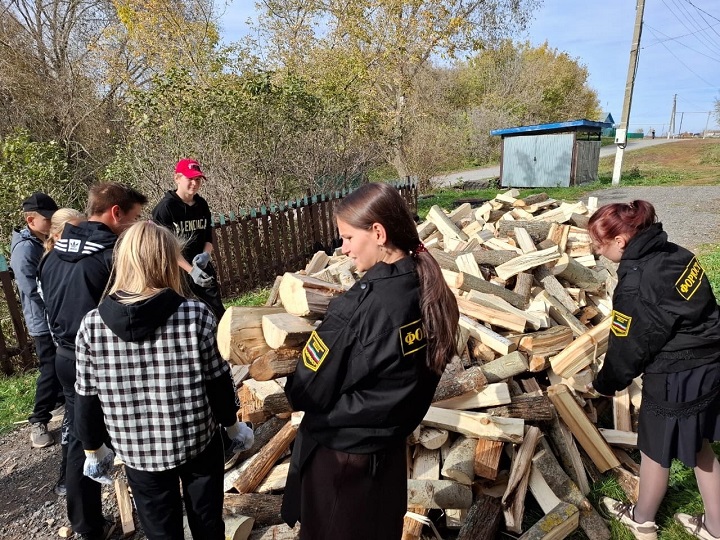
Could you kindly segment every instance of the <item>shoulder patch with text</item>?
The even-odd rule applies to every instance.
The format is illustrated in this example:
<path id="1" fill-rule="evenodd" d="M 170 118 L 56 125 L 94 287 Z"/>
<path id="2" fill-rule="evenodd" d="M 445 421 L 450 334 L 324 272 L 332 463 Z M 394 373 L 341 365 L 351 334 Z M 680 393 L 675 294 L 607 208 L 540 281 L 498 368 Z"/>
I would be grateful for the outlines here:
<path id="1" fill-rule="evenodd" d="M 401 348 L 404 357 L 427 346 L 427 342 L 424 329 L 421 321 L 419 318 L 418 320 L 400 327 L 399 332 Z"/>
<path id="2" fill-rule="evenodd" d="M 675 287 L 679 294 L 686 300 L 690 300 L 690 299 L 698 289 L 704 274 L 704 270 L 696 257 L 693 257 L 680 277 L 675 283 Z"/>
<path id="3" fill-rule="evenodd" d="M 313 331 L 302 352 L 303 364 L 309 369 L 316 372 L 320 367 L 329 352 L 329 348 L 323 341 L 315 331 Z"/>
<path id="4" fill-rule="evenodd" d="M 612 315 L 612 319 L 611 330 L 614 335 L 618 337 L 624 337 L 628 336 L 629 331 L 632 320 L 632 317 L 624 314 L 613 309 Z"/>

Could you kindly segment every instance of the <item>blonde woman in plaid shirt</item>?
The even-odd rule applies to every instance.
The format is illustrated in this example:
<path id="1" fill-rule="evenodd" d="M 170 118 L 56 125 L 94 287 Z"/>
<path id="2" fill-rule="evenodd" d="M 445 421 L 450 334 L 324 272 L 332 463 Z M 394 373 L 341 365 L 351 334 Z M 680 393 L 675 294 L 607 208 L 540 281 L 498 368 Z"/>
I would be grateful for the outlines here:
<path id="1" fill-rule="evenodd" d="M 149 539 L 183 539 L 182 509 L 184 504 L 193 539 L 225 540 L 222 517 L 224 453 L 218 423 L 225 426 L 237 452 L 253 444 L 253 430 L 237 421 L 234 389 L 228 366 L 219 355 L 215 339 L 216 319 L 203 303 L 183 297 L 177 260 L 180 253 L 179 242 L 171 232 L 151 222 L 142 222 L 134 225 L 121 236 L 115 254 L 116 278 L 100 306 L 84 317 L 77 336 L 76 429 L 86 451 L 84 474 L 100 482 L 109 483 L 114 453 L 123 460 L 144 532 Z M 104 444 L 105 429 L 115 451 Z"/>

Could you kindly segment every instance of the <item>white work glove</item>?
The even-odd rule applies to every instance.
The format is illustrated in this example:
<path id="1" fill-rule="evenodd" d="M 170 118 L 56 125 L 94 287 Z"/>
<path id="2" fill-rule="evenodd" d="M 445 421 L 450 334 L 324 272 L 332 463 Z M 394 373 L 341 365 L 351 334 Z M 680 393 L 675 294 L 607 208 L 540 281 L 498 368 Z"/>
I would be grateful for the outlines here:
<path id="1" fill-rule="evenodd" d="M 227 434 L 232 441 L 232 444 L 229 451 L 233 453 L 237 453 L 251 448 L 254 442 L 254 431 L 244 423 L 236 422 L 234 425 L 226 428 Z"/>
<path id="2" fill-rule="evenodd" d="M 210 259 L 210 254 L 207 252 L 202 252 L 194 257 L 192 261 L 193 266 L 196 266 L 201 269 L 205 269 Z"/>
<path id="3" fill-rule="evenodd" d="M 191 277 L 196 284 L 202 287 L 207 288 L 211 286 L 214 279 L 202 270 L 202 269 L 195 265 L 193 265 L 190 274 Z"/>
<path id="4" fill-rule="evenodd" d="M 113 480 L 110 473 L 114 464 L 115 453 L 104 444 L 96 450 L 85 450 L 86 459 L 84 463 L 83 472 L 84 475 L 102 484 L 112 484 Z"/>

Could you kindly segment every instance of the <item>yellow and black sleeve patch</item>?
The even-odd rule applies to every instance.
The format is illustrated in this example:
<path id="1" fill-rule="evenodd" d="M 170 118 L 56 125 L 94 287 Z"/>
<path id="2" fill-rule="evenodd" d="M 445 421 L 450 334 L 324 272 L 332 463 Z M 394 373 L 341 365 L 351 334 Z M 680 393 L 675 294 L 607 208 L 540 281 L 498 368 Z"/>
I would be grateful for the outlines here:
<path id="1" fill-rule="evenodd" d="M 675 287 L 679 294 L 686 300 L 690 300 L 698 289 L 704 274 L 704 270 L 695 256 L 688 265 L 680 277 L 675 283 Z"/>
<path id="2" fill-rule="evenodd" d="M 403 326 L 399 329 L 400 344 L 403 356 L 406 356 L 419 350 L 427 346 L 427 342 L 425 332 L 421 320 L 418 320 Z"/>
<path id="3" fill-rule="evenodd" d="M 620 337 L 624 337 L 628 336 L 632 320 L 632 317 L 624 314 L 620 312 L 613 310 L 612 315 L 611 331 L 615 336 Z"/>
<path id="4" fill-rule="evenodd" d="M 313 331 L 304 348 L 302 353 L 303 363 L 307 368 L 313 371 L 317 371 L 320 367 L 327 356 L 329 352 L 329 348 L 323 341 L 315 331 Z"/>

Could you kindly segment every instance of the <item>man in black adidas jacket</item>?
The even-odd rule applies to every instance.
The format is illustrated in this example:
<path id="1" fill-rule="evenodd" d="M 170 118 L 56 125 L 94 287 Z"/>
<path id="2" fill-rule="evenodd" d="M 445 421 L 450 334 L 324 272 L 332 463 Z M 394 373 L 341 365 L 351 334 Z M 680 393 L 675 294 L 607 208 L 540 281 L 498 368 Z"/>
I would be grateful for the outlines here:
<path id="1" fill-rule="evenodd" d="M 67 450 L 66 482 L 68 515 L 73 531 L 81 537 L 94 540 L 106 538 L 108 526 L 103 517 L 100 484 L 82 474 L 85 456 L 81 441 L 76 438 L 74 429 L 75 381 L 75 339 L 82 317 L 98 305 L 112 273 L 112 253 L 119 234 L 137 220 L 147 199 L 144 195 L 129 187 L 116 183 L 102 183 L 90 187 L 87 212 L 89 220 L 76 226 L 68 225 L 52 251 L 41 262 L 38 272 L 52 335 L 57 340 L 56 371 L 66 398 L 66 410 L 62 428 L 62 438 Z"/>

